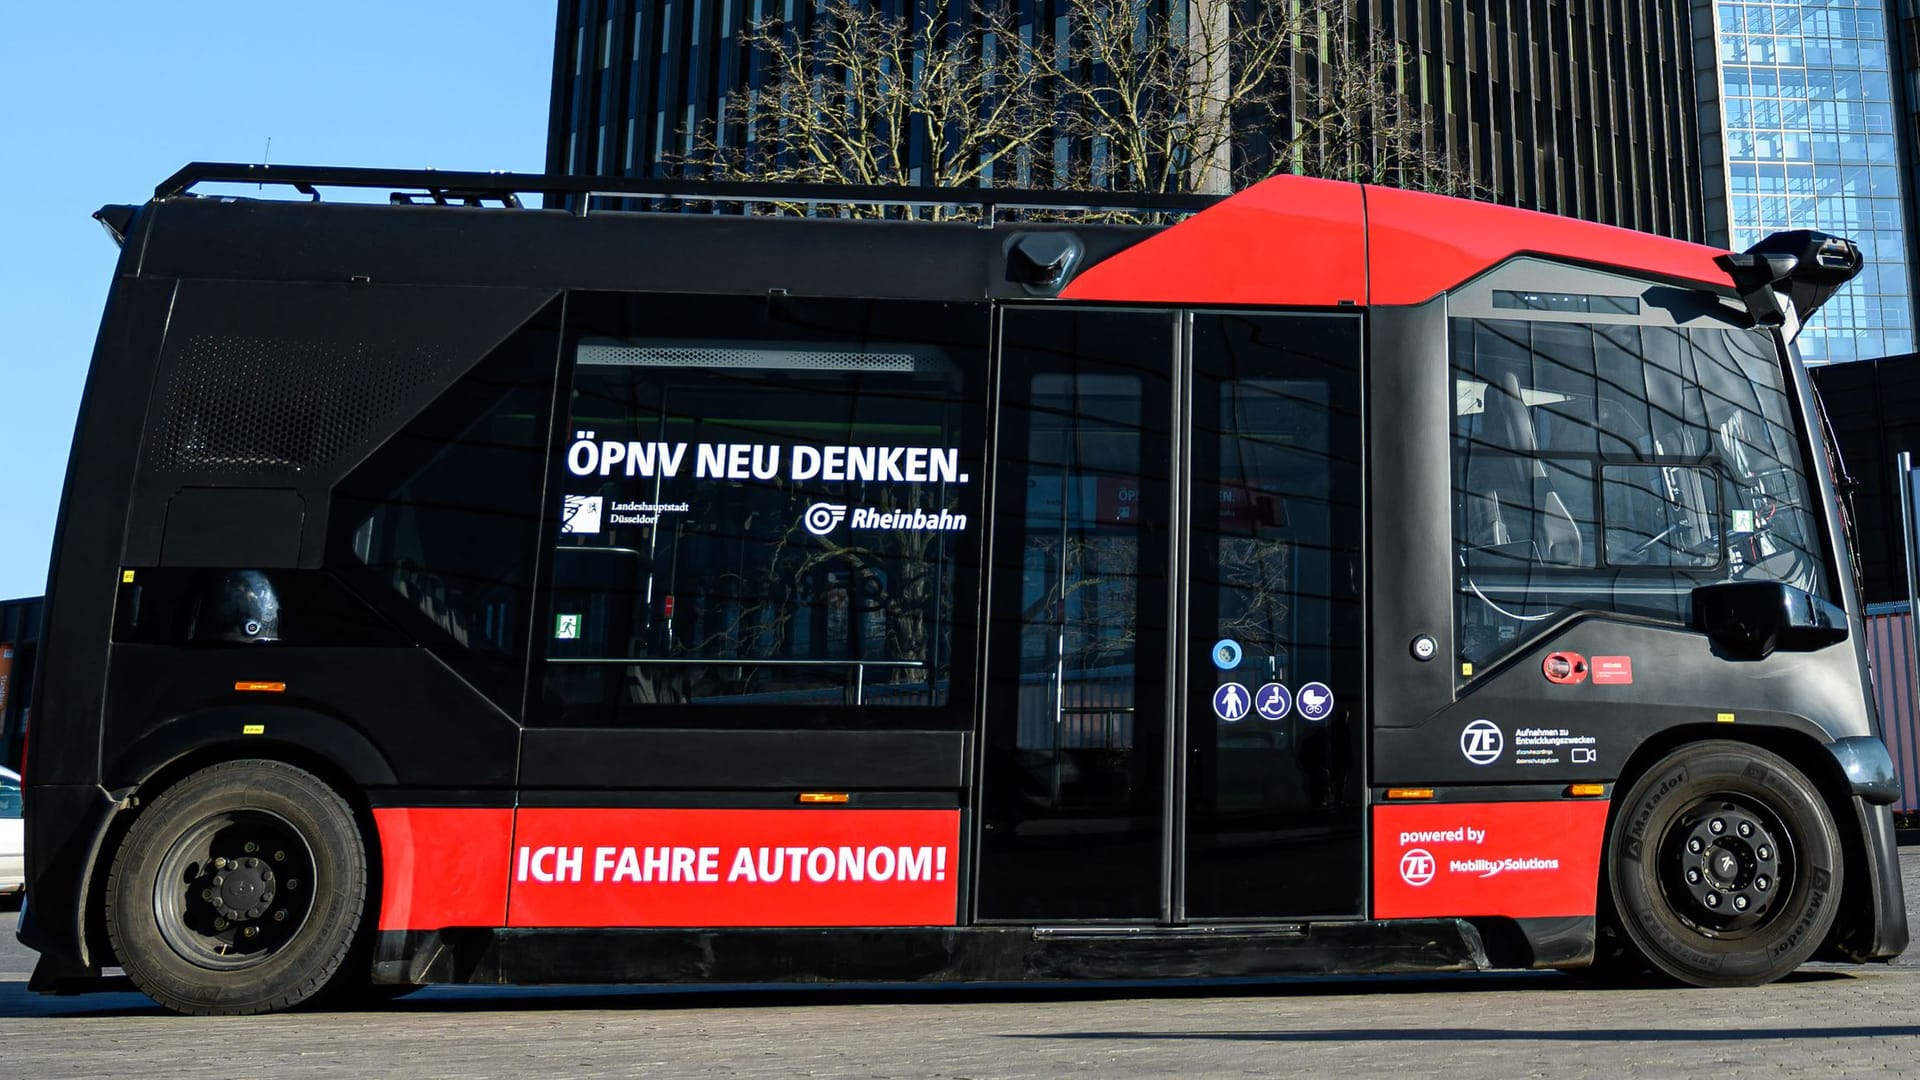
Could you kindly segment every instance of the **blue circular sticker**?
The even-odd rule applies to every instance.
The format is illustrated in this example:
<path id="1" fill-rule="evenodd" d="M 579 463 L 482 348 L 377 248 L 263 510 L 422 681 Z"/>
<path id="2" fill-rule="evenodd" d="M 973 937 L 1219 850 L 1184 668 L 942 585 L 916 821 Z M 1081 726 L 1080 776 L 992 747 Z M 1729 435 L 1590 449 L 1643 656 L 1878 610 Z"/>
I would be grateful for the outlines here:
<path id="1" fill-rule="evenodd" d="M 1240 664 L 1242 657 L 1241 645 L 1233 639 L 1223 637 L 1212 646 L 1212 659 L 1217 668 L 1224 670 L 1231 670 Z"/>

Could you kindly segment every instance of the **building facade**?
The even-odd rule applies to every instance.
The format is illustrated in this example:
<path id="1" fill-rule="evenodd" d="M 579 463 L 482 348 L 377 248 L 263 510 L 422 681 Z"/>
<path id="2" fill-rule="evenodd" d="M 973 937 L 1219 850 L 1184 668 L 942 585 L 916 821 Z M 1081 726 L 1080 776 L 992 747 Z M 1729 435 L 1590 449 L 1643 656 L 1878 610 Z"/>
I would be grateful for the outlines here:
<path id="1" fill-rule="evenodd" d="M 44 611 L 44 598 L 35 597 L 0 601 L 0 764 L 17 771 L 21 763 L 31 711 L 32 682 Z"/>
<path id="2" fill-rule="evenodd" d="M 1800 352 L 1810 364 L 1910 353 L 1915 347 L 1911 181 L 1904 164 L 1901 129 L 1913 123 L 1899 79 L 1886 0 L 1694 0 L 1709 241 L 1741 251 L 1771 231 L 1810 228 L 1847 237 L 1861 246 L 1865 270 L 1816 314 L 1799 336 Z M 1917 58 L 1908 58 L 1908 81 Z"/>
<path id="3" fill-rule="evenodd" d="M 1423 110 L 1427 147 L 1451 159 L 1480 194 L 1499 202 L 1694 240 L 1707 239 L 1691 23 L 1687 6 L 1634 0 L 1354 0 L 1354 32 L 1377 31 L 1401 45 L 1395 73 L 1405 98 Z M 728 91 L 757 87 L 762 74 L 740 41 L 741 29 L 769 17 L 805 26 L 815 10 L 810 0 L 559 0 L 547 168 L 560 173 L 632 176 L 662 176 L 691 148 L 690 133 L 721 116 Z M 1010 0 L 1020 26 L 1058 35 L 1069 29 L 1067 0 Z M 1175 0 L 1170 18 L 1200 17 L 1190 0 Z M 899 16 L 918 7 L 905 0 L 872 0 Z M 1242 152 L 1257 153 L 1261 134 L 1255 132 Z M 1303 57 L 1293 70 L 1312 72 L 1313 57 Z"/>

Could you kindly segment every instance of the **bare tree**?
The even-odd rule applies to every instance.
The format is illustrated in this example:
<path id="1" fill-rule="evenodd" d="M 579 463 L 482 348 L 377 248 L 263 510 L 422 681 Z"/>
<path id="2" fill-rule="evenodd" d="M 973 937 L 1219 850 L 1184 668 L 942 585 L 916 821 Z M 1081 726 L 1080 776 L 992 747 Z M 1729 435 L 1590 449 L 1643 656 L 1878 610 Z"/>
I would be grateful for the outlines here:
<path id="1" fill-rule="evenodd" d="M 1078 176 L 1094 188 L 1170 193 L 1197 190 L 1223 193 L 1234 186 L 1231 168 L 1235 117 L 1252 112 L 1269 115 L 1278 85 L 1306 23 L 1305 13 L 1324 0 L 1257 0 L 1249 5 L 1211 1 L 1176 7 L 1177 17 L 1162 16 L 1131 0 L 1072 0 L 1068 9 L 1069 39 L 1063 49 L 1069 63 L 1056 84 L 1062 126 L 1083 154 Z"/>
<path id="2" fill-rule="evenodd" d="M 1463 193 L 1471 190 L 1463 169 L 1431 146 L 1430 119 L 1404 89 L 1405 48 L 1377 28 L 1357 30 L 1353 0 L 1197 0 L 1177 7 L 1174 18 L 1149 13 L 1132 0 L 1072 0 L 1069 74 L 1061 80 L 1064 123 L 1086 150 L 1086 176 L 1093 187 L 1129 190 L 1225 192 L 1279 172 Z"/>
<path id="3" fill-rule="evenodd" d="M 1404 46 L 1376 29 L 1366 35 L 1345 34 L 1337 23 L 1323 22 L 1308 32 L 1327 58 L 1316 78 L 1294 79 L 1291 136 L 1278 146 L 1276 169 L 1327 178 L 1468 195 L 1480 193 L 1466 170 L 1449 156 L 1433 148 L 1428 117 L 1400 87 L 1409 61 Z M 1345 6 L 1340 0 L 1306 0 L 1325 19 Z"/>
<path id="4" fill-rule="evenodd" d="M 694 151 L 685 162 L 695 171 L 720 178 L 883 185 L 973 186 L 995 182 L 1019 155 L 1031 153 L 1047 135 L 1039 87 L 1051 71 L 1030 37 L 1022 37 L 1004 8 L 968 7 L 957 0 L 929 0 L 899 19 L 853 0 L 824 0 L 806 31 L 775 20 L 760 21 L 743 32 L 743 42 L 765 71 L 762 89 L 730 93 L 721 121 L 693 134 Z"/>
<path id="5" fill-rule="evenodd" d="M 1469 189 L 1461 169 L 1432 147 L 1429 119 L 1404 90 L 1404 49 L 1377 29 L 1361 33 L 1354 18 L 1355 0 L 1193 0 L 1164 15 L 1138 0 L 1069 0 L 1066 37 L 1055 41 L 1042 26 L 1018 26 L 1001 0 L 932 0 L 897 18 L 854 0 L 823 0 L 807 29 L 765 20 L 743 32 L 743 41 L 764 73 L 759 90 L 731 93 L 721 121 L 694 132 L 687 170 L 718 178 L 874 184 L 1048 186 L 1165 193 L 1224 192 L 1280 171 L 1457 192 Z"/>

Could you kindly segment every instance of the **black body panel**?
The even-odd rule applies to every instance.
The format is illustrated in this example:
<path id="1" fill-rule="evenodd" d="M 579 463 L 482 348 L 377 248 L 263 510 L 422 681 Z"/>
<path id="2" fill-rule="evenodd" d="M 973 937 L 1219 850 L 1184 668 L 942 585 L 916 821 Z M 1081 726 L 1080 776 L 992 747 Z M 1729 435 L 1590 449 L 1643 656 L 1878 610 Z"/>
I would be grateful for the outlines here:
<path id="1" fill-rule="evenodd" d="M 527 789 L 813 789 L 835 791 L 858 789 L 962 789 L 969 737 L 964 733 L 943 731 L 615 730 L 530 728 L 524 734 L 519 783 Z"/>
<path id="2" fill-rule="evenodd" d="M 1376 727 L 1374 783 L 1407 785 L 1605 781 L 1617 779 L 1635 751 L 1652 735 L 1686 725 L 1707 725 L 1716 736 L 1738 738 L 1745 725 L 1781 728 L 1804 736 L 1811 745 L 1860 733 L 1860 710 L 1833 706 L 1860 700 L 1853 647 L 1844 645 L 1810 653 L 1776 653 L 1762 661 L 1734 662 L 1716 656 L 1706 638 L 1696 632 L 1621 619 L 1586 617 L 1575 620 L 1484 676 L 1456 702 L 1406 726 Z M 1631 655 L 1634 681 L 1623 685 L 1554 685 L 1541 672 L 1545 657 L 1555 651 Z M 1566 729 L 1571 738 L 1593 737 L 1591 760 L 1575 761 L 1569 752 L 1516 759 L 1515 732 L 1523 728 Z M 1459 741 L 1467 723 L 1489 719 L 1504 732 L 1507 744 L 1497 761 L 1475 766 L 1463 755 Z"/>
<path id="3" fill-rule="evenodd" d="M 26 845 L 29 853 L 47 855 L 29 859 L 28 902 L 18 929 L 18 939 L 48 960 L 67 966 L 93 967 L 98 962 L 91 954 L 86 900 L 104 839 L 123 804 L 97 785 L 43 785 L 29 788 L 32 810 L 26 817 Z"/>
<path id="4" fill-rule="evenodd" d="M 1338 973 L 1470 971 L 1489 966 L 1478 932 L 1464 920 L 1404 920 L 1391 922 L 1314 923 L 1259 929 L 1224 927 L 1174 931 L 1005 928 L 684 931 L 532 930 L 472 930 L 380 935 L 374 969 L 375 982 L 556 984 L 653 983 L 981 982 L 1256 977 Z"/>
<path id="5" fill-rule="evenodd" d="M 75 431 L 50 564 L 45 631 L 35 675 L 35 710 L 27 788 L 27 887 L 35 912 L 31 946 L 79 958 L 84 951 L 86 884 L 105 827 L 107 798 L 97 786 L 101 770 L 99 720 L 106 701 L 105 671 L 116 581 L 109 568 L 117 566 L 127 510 L 124 496 L 103 494 L 129 492 L 145 410 L 143 395 L 112 392 L 114 386 L 148 386 L 173 295 L 173 282 L 128 278 L 138 261 L 131 250 L 122 253 L 120 274 L 106 310 Z"/>
<path id="6" fill-rule="evenodd" d="M 445 391 L 452 382 L 555 297 L 549 290 L 450 288 L 330 283 L 324 277 L 291 283 L 258 280 L 182 281 L 152 382 L 154 389 L 120 566 L 310 567 L 321 566 L 328 534 L 329 494 L 337 483 Z"/>
<path id="7" fill-rule="evenodd" d="M 1417 724 L 1453 694 L 1454 619 L 1451 592 L 1434 584 L 1451 580 L 1453 571 L 1445 528 L 1451 514 L 1450 466 L 1445 454 L 1434 451 L 1448 442 L 1453 400 L 1447 361 L 1446 305 L 1443 297 L 1418 307 L 1378 309 L 1369 313 L 1370 433 L 1366 473 L 1371 505 L 1400 508 L 1394 515 L 1369 515 L 1371 595 L 1394 598 L 1391 603 L 1373 605 L 1371 625 L 1371 719 L 1374 730 Z M 1409 651 L 1412 640 L 1422 634 L 1433 638 L 1437 647 L 1429 660 L 1418 659 Z"/>
<path id="8" fill-rule="evenodd" d="M 519 727 L 425 648 L 327 648 L 252 646 L 194 649 L 117 645 L 109 675 L 111 708 L 105 724 L 106 745 L 117 748 L 103 770 L 109 786 L 131 786 L 191 748 L 254 737 L 303 747 L 336 765 L 357 785 L 456 788 L 510 787 Z M 231 688 L 235 679 L 285 683 L 284 693 L 240 693 Z M 380 717 L 406 717 L 406 723 L 378 723 Z M 266 729 L 257 735 L 244 732 L 249 723 Z"/>
<path id="9" fill-rule="evenodd" d="M 144 274 L 232 278 L 247 281 L 354 282 L 675 293 L 720 290 L 744 296 L 782 290 L 795 295 L 952 300 L 1029 295 L 1006 274 L 1005 232 L 960 225 L 666 215 L 597 214 L 586 220 L 564 212 L 424 207 L 328 206 L 318 212 L 304 205 L 272 202 L 226 204 L 197 200 L 177 200 L 149 206 L 142 241 Z M 1157 231 L 1146 227 L 1103 226 L 1074 231 L 1091 265 Z"/>

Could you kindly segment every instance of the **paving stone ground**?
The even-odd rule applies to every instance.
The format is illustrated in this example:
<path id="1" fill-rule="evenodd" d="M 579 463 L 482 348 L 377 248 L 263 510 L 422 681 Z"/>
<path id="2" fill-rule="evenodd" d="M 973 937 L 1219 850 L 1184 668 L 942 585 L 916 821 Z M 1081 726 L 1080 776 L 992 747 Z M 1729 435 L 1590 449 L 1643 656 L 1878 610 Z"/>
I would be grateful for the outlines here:
<path id="1" fill-rule="evenodd" d="M 46 999 L 25 992 L 32 956 L 11 940 L 12 915 L 0 918 L 0 1077 L 136 1075 L 212 1077 L 275 1076 L 391 1077 L 832 1076 L 872 1077 L 1259 1076 L 1640 1077 L 1920 1076 L 1920 957 L 1875 967 L 1816 965 L 1772 986 L 1743 990 L 1597 989 L 1548 973 L 1294 981 L 1260 986 L 798 992 L 432 989 L 376 1012 L 188 1020 L 166 1014 L 135 994 Z M 1920 847 L 1901 857 L 1910 908 L 1920 896 Z"/>

